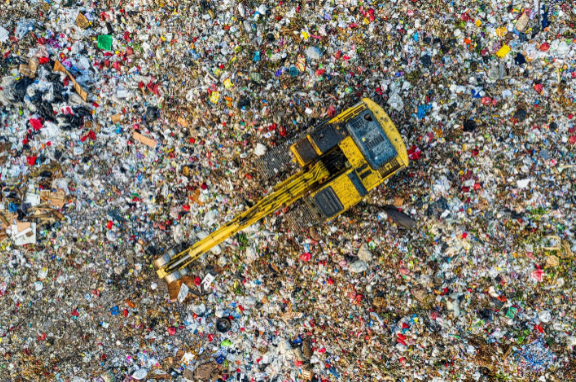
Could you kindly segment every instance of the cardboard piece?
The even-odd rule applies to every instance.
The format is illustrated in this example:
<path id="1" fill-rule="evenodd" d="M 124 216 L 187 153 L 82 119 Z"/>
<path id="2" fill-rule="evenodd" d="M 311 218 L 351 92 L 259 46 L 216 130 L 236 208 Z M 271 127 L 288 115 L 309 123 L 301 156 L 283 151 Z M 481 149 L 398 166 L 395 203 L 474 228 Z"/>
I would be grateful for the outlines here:
<path id="1" fill-rule="evenodd" d="M 0 142 L 0 165 L 1 165 L 5 164 L 8 158 L 8 155 L 7 155 L 9 147 L 10 147 L 8 143 L 4 142 Z"/>
<path id="2" fill-rule="evenodd" d="M 9 220 L 1 214 L 0 215 L 0 228 L 8 228 L 9 224 Z"/>
<path id="3" fill-rule="evenodd" d="M 20 64 L 19 67 L 19 71 L 22 75 L 30 78 L 34 78 L 35 77 L 35 73 L 33 73 L 28 64 Z"/>
<path id="4" fill-rule="evenodd" d="M 515 27 L 519 32 L 523 32 L 526 28 L 528 24 L 529 20 L 529 16 L 525 13 L 527 12 L 523 12 L 519 19 L 517 21 Z"/>
<path id="5" fill-rule="evenodd" d="M 573 252 L 572 252 L 570 244 L 567 240 L 563 240 L 562 243 L 562 250 L 563 250 L 561 255 L 563 259 L 569 258 L 573 258 L 574 256 Z"/>
<path id="6" fill-rule="evenodd" d="M 199 366 L 195 369 L 194 373 L 195 379 L 203 381 L 208 380 L 212 380 L 216 379 L 220 374 L 217 363 L 208 363 Z"/>
<path id="7" fill-rule="evenodd" d="M 189 123 L 183 118 L 178 116 L 177 121 L 181 126 L 185 128 L 189 127 Z"/>
<path id="8" fill-rule="evenodd" d="M 137 141 L 150 147 L 153 148 L 156 146 L 156 141 L 143 135 L 136 132 L 133 133 L 133 138 Z"/>
<path id="9" fill-rule="evenodd" d="M 76 19 L 76 25 L 81 28 L 84 29 L 88 28 L 90 25 L 90 23 L 88 19 L 81 13 L 79 13 Z"/>
<path id="10" fill-rule="evenodd" d="M 14 244 L 18 246 L 23 245 L 36 243 L 36 223 L 22 222 L 16 222 L 16 224 L 12 225 L 12 237 Z"/>
<path id="11" fill-rule="evenodd" d="M 111 116 L 111 119 L 113 123 L 119 123 L 121 121 L 122 117 L 122 115 L 120 114 L 115 115 Z"/>
<path id="12" fill-rule="evenodd" d="M 18 221 L 16 222 L 17 232 L 21 232 L 27 229 L 31 228 L 31 223 L 29 222 L 20 222 Z"/>
<path id="13" fill-rule="evenodd" d="M 67 199 L 66 195 L 64 191 L 58 191 L 54 192 L 46 190 L 42 190 L 40 193 L 40 199 L 43 201 L 48 202 L 54 206 L 58 208 L 62 208 L 66 203 Z"/>
<path id="14" fill-rule="evenodd" d="M 64 215 L 56 210 L 50 207 L 34 207 L 29 210 L 34 212 L 32 217 L 41 221 L 40 225 L 48 223 L 53 223 L 57 221 L 61 221 L 64 220 Z"/>
<path id="15" fill-rule="evenodd" d="M 73 83 L 75 91 L 79 94 L 81 98 L 85 101 L 87 100 L 88 93 L 78 84 L 74 78 L 61 63 L 57 60 L 55 63 L 53 70 L 65 73 L 70 79 Z"/>
<path id="16" fill-rule="evenodd" d="M 193 381 L 195 377 L 194 376 L 194 372 L 193 374 L 192 370 L 185 368 L 182 374 L 183 378 L 187 380 L 188 381 Z"/>
<path id="17" fill-rule="evenodd" d="M 312 379 L 313 374 L 308 370 L 302 370 L 301 373 L 301 378 L 306 381 L 311 381 Z"/>
<path id="18" fill-rule="evenodd" d="M 84 125 L 88 130 L 92 130 L 99 134 L 100 131 L 100 126 L 92 121 L 85 121 Z"/>
<path id="19" fill-rule="evenodd" d="M 167 373 L 162 370 L 157 369 L 148 373 L 147 378 L 158 380 L 172 380 L 172 379 L 171 375 Z"/>
<path id="20" fill-rule="evenodd" d="M 552 267 L 556 267 L 559 265 L 559 261 L 558 257 L 554 255 L 551 255 L 547 257 L 546 265 L 545 265 L 547 268 Z"/>
<path id="21" fill-rule="evenodd" d="M 30 69 L 31 72 L 35 75 L 36 72 L 39 65 L 39 62 L 37 58 L 33 57 L 34 58 L 31 58 L 28 65 Z"/>

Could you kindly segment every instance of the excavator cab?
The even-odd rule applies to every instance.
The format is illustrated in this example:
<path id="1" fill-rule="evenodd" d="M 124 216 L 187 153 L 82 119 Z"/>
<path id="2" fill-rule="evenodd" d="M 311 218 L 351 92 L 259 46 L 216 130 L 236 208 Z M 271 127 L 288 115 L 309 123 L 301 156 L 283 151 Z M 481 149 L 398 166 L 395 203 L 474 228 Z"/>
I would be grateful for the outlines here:
<path id="1" fill-rule="evenodd" d="M 385 179 L 408 165 L 408 155 L 400 135 L 388 116 L 379 106 L 369 99 L 365 99 L 356 105 L 330 120 L 321 123 L 312 132 L 290 147 L 295 161 L 304 169 L 318 161 L 323 161 L 333 174 L 333 178 L 303 198 L 306 206 L 318 222 L 324 222 L 333 219 L 360 201 L 371 190 L 381 184 Z"/>

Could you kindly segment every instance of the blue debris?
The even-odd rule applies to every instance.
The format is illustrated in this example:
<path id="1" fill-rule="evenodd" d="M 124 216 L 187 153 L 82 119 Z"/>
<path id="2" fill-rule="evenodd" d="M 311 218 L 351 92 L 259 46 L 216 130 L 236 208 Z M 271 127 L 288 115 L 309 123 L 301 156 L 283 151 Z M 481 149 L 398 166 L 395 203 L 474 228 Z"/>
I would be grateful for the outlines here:
<path id="1" fill-rule="evenodd" d="M 556 355 L 550 351 L 549 347 L 545 344 L 544 340 L 541 338 L 531 343 L 523 346 L 516 352 L 514 354 L 516 361 L 520 363 L 524 363 L 536 372 L 543 371 L 552 365 L 556 359 Z"/>
<path id="2" fill-rule="evenodd" d="M 527 62 L 525 58 L 521 53 L 517 53 L 517 55 L 515 59 L 515 63 L 520 66 L 526 63 Z"/>
<path id="3" fill-rule="evenodd" d="M 19 205 L 13 203 L 9 203 L 9 204 L 8 208 L 10 212 L 15 213 L 16 213 L 19 207 Z"/>
<path id="4" fill-rule="evenodd" d="M 431 109 L 432 105 L 427 105 L 423 104 L 425 105 L 419 105 L 418 108 L 417 115 L 418 119 L 423 119 L 426 115 L 427 110 Z"/>

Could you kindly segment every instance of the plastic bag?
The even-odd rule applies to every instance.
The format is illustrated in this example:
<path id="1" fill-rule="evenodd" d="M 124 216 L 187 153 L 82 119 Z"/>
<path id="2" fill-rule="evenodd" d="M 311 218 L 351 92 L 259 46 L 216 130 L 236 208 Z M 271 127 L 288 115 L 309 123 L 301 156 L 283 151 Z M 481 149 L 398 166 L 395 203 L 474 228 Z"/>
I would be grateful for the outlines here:
<path id="1" fill-rule="evenodd" d="M 152 123 L 160 117 L 160 110 L 156 107 L 152 106 L 147 108 L 145 118 L 145 122 L 148 124 Z"/>
<path id="2" fill-rule="evenodd" d="M 15 33 L 15 37 L 19 40 L 21 40 L 26 34 L 34 29 L 35 24 L 35 20 L 31 19 L 23 19 L 18 22 Z"/>
<path id="3" fill-rule="evenodd" d="M 13 87 L 13 91 L 12 93 L 16 102 L 23 102 L 27 94 L 27 89 L 34 81 L 33 79 L 26 77 L 24 77 L 17 81 L 16 81 Z"/>

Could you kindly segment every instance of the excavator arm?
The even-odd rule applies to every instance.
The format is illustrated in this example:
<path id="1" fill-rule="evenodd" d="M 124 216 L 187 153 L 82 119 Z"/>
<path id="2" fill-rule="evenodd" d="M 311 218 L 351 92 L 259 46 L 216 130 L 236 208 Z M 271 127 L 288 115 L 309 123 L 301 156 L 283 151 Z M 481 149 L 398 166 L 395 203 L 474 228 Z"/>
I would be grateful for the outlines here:
<path id="1" fill-rule="evenodd" d="M 274 191 L 265 197 L 259 202 L 226 224 L 180 253 L 175 250 L 171 250 L 154 262 L 158 276 L 170 284 L 187 274 L 187 266 L 212 248 L 246 228 L 281 208 L 289 206 L 314 187 L 329 178 L 330 173 L 323 162 L 319 161 L 309 169 L 303 170 L 274 187 Z"/>

